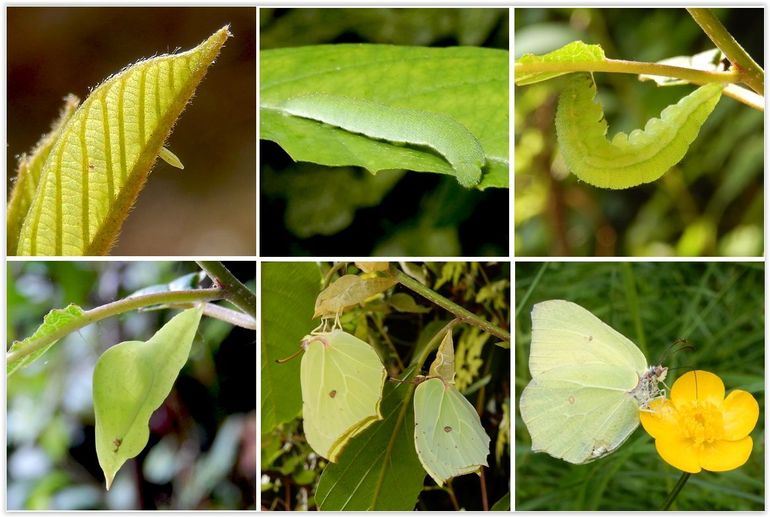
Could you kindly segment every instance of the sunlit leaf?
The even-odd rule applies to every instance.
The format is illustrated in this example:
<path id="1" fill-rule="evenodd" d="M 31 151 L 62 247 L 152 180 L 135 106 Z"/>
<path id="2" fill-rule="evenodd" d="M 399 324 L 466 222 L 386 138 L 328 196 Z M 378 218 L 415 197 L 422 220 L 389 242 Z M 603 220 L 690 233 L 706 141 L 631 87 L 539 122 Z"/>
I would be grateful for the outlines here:
<path id="1" fill-rule="evenodd" d="M 165 55 L 138 62 L 107 80 L 94 90 L 61 129 L 40 174 L 40 183 L 22 226 L 18 249 L 18 255 L 102 255 L 108 252 L 159 154 L 174 124 L 230 34 L 224 26 L 196 48 L 179 54 Z"/>

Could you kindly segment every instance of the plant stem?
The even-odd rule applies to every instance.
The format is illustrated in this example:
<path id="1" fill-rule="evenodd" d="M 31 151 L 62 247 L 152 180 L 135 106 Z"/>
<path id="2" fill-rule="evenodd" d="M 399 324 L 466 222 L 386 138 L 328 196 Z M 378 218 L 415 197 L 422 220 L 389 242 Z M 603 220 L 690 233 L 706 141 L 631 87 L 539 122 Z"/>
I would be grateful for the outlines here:
<path id="1" fill-rule="evenodd" d="M 582 62 L 548 62 L 526 63 L 515 63 L 514 68 L 515 74 L 546 72 L 562 72 L 566 73 L 579 72 L 605 72 L 654 75 L 658 76 L 679 78 L 697 84 L 705 84 L 713 82 L 738 82 L 744 79 L 744 74 L 734 71 L 719 72 L 715 71 L 707 71 L 677 66 L 655 63 L 610 59 L 606 59 L 602 61 Z"/>
<path id="2" fill-rule="evenodd" d="M 481 318 L 437 293 L 401 271 L 396 269 L 395 276 L 399 283 L 453 314 L 462 321 L 477 327 L 488 333 L 493 335 L 504 341 L 510 342 L 510 334 L 506 331 Z"/>
<path id="3" fill-rule="evenodd" d="M 668 510 L 689 478 L 690 478 L 691 474 L 686 472 L 682 472 L 682 475 L 668 496 L 661 509 L 662 511 Z"/>
<path id="4" fill-rule="evenodd" d="M 79 329 L 103 319 L 140 308 L 161 304 L 173 304 L 203 302 L 225 298 L 225 290 L 217 288 L 201 289 L 163 292 L 149 294 L 126 298 L 100 306 L 84 312 L 80 318 L 58 328 L 53 332 L 34 340 L 29 341 L 23 348 L 6 354 L 6 363 L 8 364 L 44 348 L 54 342 Z"/>
<path id="5" fill-rule="evenodd" d="M 759 111 L 764 112 L 764 103 L 765 105 L 764 97 L 750 89 L 734 84 L 728 84 L 723 90 L 723 94 L 745 104 L 750 107 Z"/>
<path id="6" fill-rule="evenodd" d="M 242 312 L 211 303 L 205 303 L 203 307 L 203 315 L 217 319 L 248 330 L 256 330 L 256 320 Z M 168 307 L 184 309 L 193 307 L 195 304 L 188 303 L 186 304 L 174 304 L 168 305 Z"/>
<path id="7" fill-rule="evenodd" d="M 242 283 L 219 261 L 197 261 L 198 265 L 203 269 L 214 282 L 226 292 L 225 298 L 239 308 L 256 320 L 256 295 L 251 291 Z"/>
<path id="8" fill-rule="evenodd" d="M 717 47 L 725 54 L 732 64 L 736 66 L 741 74 L 741 82 L 744 82 L 759 94 L 764 95 L 764 73 L 762 69 L 733 37 L 709 8 L 688 8 L 687 11 Z"/>

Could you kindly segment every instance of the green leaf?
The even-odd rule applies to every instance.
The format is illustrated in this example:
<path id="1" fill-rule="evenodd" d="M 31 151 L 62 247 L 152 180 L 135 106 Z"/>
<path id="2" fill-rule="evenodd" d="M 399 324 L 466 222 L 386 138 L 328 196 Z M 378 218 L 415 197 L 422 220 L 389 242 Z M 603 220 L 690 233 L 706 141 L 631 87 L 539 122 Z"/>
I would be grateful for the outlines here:
<path id="1" fill-rule="evenodd" d="M 295 418 L 301 413 L 302 403 L 300 388 L 300 360 L 294 360 L 281 364 L 275 363 L 276 359 L 285 358 L 300 350 L 300 341 L 313 329 L 312 317 L 314 304 L 320 288 L 321 275 L 318 266 L 311 262 L 263 263 L 261 272 L 262 328 L 261 351 L 261 433 L 265 434 L 275 430 L 278 426 Z"/>
<path id="2" fill-rule="evenodd" d="M 79 306 L 72 304 L 63 309 L 55 309 L 50 311 L 44 318 L 43 324 L 35 331 L 33 335 L 20 342 L 13 343 L 8 352 L 9 356 L 7 362 L 7 375 L 9 376 L 20 368 L 25 367 L 32 363 L 50 349 L 58 340 L 53 341 L 46 346 L 30 354 L 15 358 L 10 354 L 15 354 L 21 352 L 33 342 L 44 338 L 59 331 L 72 322 L 83 318 L 84 312 Z"/>
<path id="3" fill-rule="evenodd" d="M 21 229 L 18 250 L 19 255 L 102 255 L 108 252 L 171 131 L 172 127 L 230 34 L 226 25 L 196 48 L 179 54 L 165 55 L 138 62 L 107 80 L 94 90 L 61 129 L 42 168 L 39 185 Z"/>
<path id="4" fill-rule="evenodd" d="M 515 64 L 554 63 L 587 63 L 600 62 L 606 60 L 604 52 L 600 45 L 590 45 L 580 41 L 574 41 L 554 51 L 540 56 L 532 54 L 526 54 L 517 60 Z M 554 71 L 550 72 L 520 73 L 516 71 L 515 78 L 515 84 L 521 86 L 535 83 L 551 79 L 571 72 Z"/>
<path id="5" fill-rule="evenodd" d="M 360 434 L 352 438 L 336 462 L 328 464 L 321 475 L 316 493 L 316 502 L 320 510 L 345 511 L 381 510 L 386 511 L 412 511 L 422 489 L 425 473 L 415 451 L 414 442 L 414 416 L 412 400 L 413 385 L 406 383 L 386 383 L 381 408 L 383 420 L 376 422 Z M 412 377 L 414 369 L 405 372 L 404 378 Z"/>
<path id="6" fill-rule="evenodd" d="M 582 73 L 571 76 L 567 85 L 560 95 L 555 122 L 559 148 L 569 169 L 582 180 L 599 188 L 622 189 L 656 180 L 682 159 L 720 98 L 723 84 L 712 83 L 699 88 L 673 105 L 666 107 L 658 118 L 648 120 L 643 130 L 634 130 L 630 134 L 618 133 L 610 141 L 606 137 L 608 126 L 600 105 L 593 101 L 596 94 L 596 86 L 591 75 Z"/>
<path id="7" fill-rule="evenodd" d="M 138 455 L 149 441 L 149 420 L 153 412 L 162 405 L 187 359 L 201 318 L 202 307 L 185 310 L 171 319 L 147 341 L 126 341 L 109 348 L 98 360 L 93 373 L 93 393 L 97 457 L 105 476 L 108 491 L 116 473 L 126 461 Z"/>
<path id="8" fill-rule="evenodd" d="M 392 306 L 396 311 L 404 313 L 427 313 L 431 311 L 431 307 L 422 306 L 417 303 L 412 296 L 407 293 L 394 293 L 388 300 L 388 304 Z"/>
<path id="9" fill-rule="evenodd" d="M 508 187 L 508 53 L 500 50 L 467 47 L 435 48 L 374 45 L 323 45 L 261 51 L 260 91 L 261 138 L 274 141 L 283 147 L 293 159 L 332 166 L 355 165 L 375 172 L 388 169 L 405 169 L 454 175 L 465 185 L 479 187 Z M 461 161 L 473 155 L 474 139 L 482 148 L 482 175 L 478 185 L 471 170 L 464 171 Z"/>
<path id="10" fill-rule="evenodd" d="M 16 255 L 19 237 L 22 225 L 36 192 L 42 168 L 50 153 L 52 147 L 59 135 L 62 128 L 73 115 L 79 104 L 80 100 L 74 95 L 67 95 L 59 117 L 53 125 L 50 132 L 44 135 L 29 154 L 22 154 L 18 161 L 18 170 L 8 203 L 7 214 L 7 255 Z"/>
<path id="11" fill-rule="evenodd" d="M 490 509 L 492 511 L 510 511 L 510 492 L 508 492 L 503 496 L 496 502 L 493 505 Z"/>

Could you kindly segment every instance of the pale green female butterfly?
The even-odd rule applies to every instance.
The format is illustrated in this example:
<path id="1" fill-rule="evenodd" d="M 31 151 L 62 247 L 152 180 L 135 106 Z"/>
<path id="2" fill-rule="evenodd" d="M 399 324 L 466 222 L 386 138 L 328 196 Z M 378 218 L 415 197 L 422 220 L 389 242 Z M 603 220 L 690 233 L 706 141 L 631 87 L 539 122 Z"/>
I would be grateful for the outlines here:
<path id="1" fill-rule="evenodd" d="M 522 392 L 519 411 L 532 439 L 532 449 L 575 464 L 588 463 L 613 452 L 629 437 L 639 424 L 639 411 L 645 409 L 651 400 L 664 395 L 657 385 L 665 379 L 667 368 L 660 366 L 648 367 L 644 355 L 632 342 L 578 304 L 562 300 L 549 300 L 535 305 L 532 312 L 532 338 L 529 361 L 532 379 Z"/>
<path id="2" fill-rule="evenodd" d="M 342 330 L 337 329 L 330 332 L 307 335 L 302 341 L 302 346 L 305 350 L 301 363 L 301 386 L 303 405 L 304 432 L 308 443 L 316 453 L 332 462 L 336 462 L 341 452 L 350 439 L 381 418 L 380 405 L 386 372 L 377 353 L 369 344 Z"/>
<path id="3" fill-rule="evenodd" d="M 481 466 L 488 466 L 486 459 L 489 452 L 490 439 L 482 427 L 478 413 L 470 403 L 455 387 L 454 352 L 451 329 L 442 341 L 434 361 L 430 368 L 429 376 L 416 387 L 414 398 L 415 428 L 414 432 L 415 446 L 420 461 L 427 472 L 440 487 L 449 478 L 474 472 L 480 472 Z"/>

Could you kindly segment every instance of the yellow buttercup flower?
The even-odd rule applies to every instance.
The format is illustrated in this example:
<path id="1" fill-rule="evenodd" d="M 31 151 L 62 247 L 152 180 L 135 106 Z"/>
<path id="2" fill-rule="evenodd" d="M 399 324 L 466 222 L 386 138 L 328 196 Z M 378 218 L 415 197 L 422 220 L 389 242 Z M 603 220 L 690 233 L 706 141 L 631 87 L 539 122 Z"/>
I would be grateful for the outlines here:
<path id="1" fill-rule="evenodd" d="M 641 423 L 646 431 L 654 438 L 657 451 L 666 462 L 678 469 L 690 473 L 697 473 L 704 469 L 710 471 L 728 471 L 742 466 L 748 459 L 754 443 L 749 435 L 756 425 L 759 414 L 759 407 L 755 398 L 748 391 L 734 390 L 726 398 L 723 381 L 716 375 L 707 371 L 695 370 L 682 375 L 672 386 L 670 399 L 657 399 L 651 402 L 648 409 L 640 412 Z"/>

